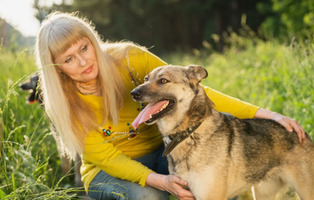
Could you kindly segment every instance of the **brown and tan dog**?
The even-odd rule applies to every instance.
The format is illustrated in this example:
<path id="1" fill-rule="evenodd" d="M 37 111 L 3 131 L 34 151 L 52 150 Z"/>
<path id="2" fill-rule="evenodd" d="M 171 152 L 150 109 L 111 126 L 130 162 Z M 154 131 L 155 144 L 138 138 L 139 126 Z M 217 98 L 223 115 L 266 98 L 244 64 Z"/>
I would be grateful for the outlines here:
<path id="1" fill-rule="evenodd" d="M 213 109 L 213 104 L 206 94 L 203 88 L 199 83 L 203 79 L 207 77 L 207 72 L 203 67 L 197 66 L 182 67 L 178 66 L 164 66 L 155 69 L 145 77 L 145 82 L 134 89 L 131 93 L 135 101 L 149 103 L 133 123 L 136 128 L 143 122 L 150 124 L 156 123 L 164 138 L 170 173 L 178 176 L 187 181 L 190 189 L 198 200 L 224 200 L 232 197 L 254 186 L 253 194 L 257 200 L 269 200 L 274 199 L 278 191 L 285 185 L 291 186 L 303 200 L 314 200 L 314 146 L 309 137 L 300 145 L 296 134 L 292 134 L 275 121 L 264 119 L 241 119 L 218 112 Z"/>

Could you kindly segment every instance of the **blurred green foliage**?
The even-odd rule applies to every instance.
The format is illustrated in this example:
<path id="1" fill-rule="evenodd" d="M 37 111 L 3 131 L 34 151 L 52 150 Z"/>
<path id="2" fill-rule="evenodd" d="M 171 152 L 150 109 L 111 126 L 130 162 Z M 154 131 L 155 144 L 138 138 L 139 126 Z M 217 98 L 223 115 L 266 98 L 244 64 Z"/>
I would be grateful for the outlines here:
<path id="1" fill-rule="evenodd" d="M 227 31 L 232 30 L 238 33 L 244 23 L 248 26 L 262 38 L 274 37 L 289 41 L 293 37 L 303 40 L 313 35 L 314 27 L 314 1 L 310 0 L 228 0 L 157 0 L 92 0 L 88 1 L 82 0 L 65 1 L 61 4 L 54 4 L 50 7 L 40 6 L 39 0 L 34 0 L 34 5 L 38 12 L 37 17 L 40 21 L 49 13 L 53 10 L 72 12 L 78 11 L 94 23 L 98 32 L 102 35 L 105 40 L 117 41 L 124 40 L 130 40 L 148 47 L 155 46 L 154 51 L 159 53 L 162 52 L 176 50 L 185 50 L 189 51 L 194 48 L 202 48 L 205 41 L 211 44 L 218 50 L 222 50 L 223 44 L 214 43 L 212 36 L 214 34 L 221 36 Z"/>
<path id="2" fill-rule="evenodd" d="M 1 71 L 0 76 L 0 199 L 70 199 L 79 190 L 83 188 L 71 188 L 73 185 L 71 171 L 67 174 L 61 173 L 59 156 L 55 142 L 49 128 L 50 126 L 45 117 L 43 109 L 37 104 L 28 105 L 26 102 L 27 92 L 19 90 L 19 86 L 22 82 L 27 81 L 32 74 L 36 72 L 34 57 L 31 51 L 26 49 L 17 52 L 12 50 L 10 47 L 6 48 L 0 46 L 0 67 Z"/>
<path id="3" fill-rule="evenodd" d="M 121 40 L 130 40 L 145 46 L 156 46 L 153 51 L 165 51 L 182 49 L 187 50 L 201 47 L 204 40 L 211 40 L 211 34 L 215 33 L 220 34 L 229 27 L 236 29 L 240 26 L 240 21 L 242 14 L 246 14 L 248 19 L 247 22 L 251 28 L 256 30 L 262 19 L 262 15 L 258 13 L 255 5 L 259 0 L 241 1 L 243 0 L 226 0 L 222 1 L 216 0 L 123 0 L 93 0 L 89 1 L 81 0 L 74 0 L 69 3 L 66 2 L 60 5 L 55 4 L 50 7 L 41 7 L 35 3 L 38 13 L 38 17 L 41 21 L 43 16 L 53 10 L 56 10 L 69 12 L 78 11 L 92 21 L 96 26 L 96 28 L 104 38 L 112 41 Z"/>
<path id="4" fill-rule="evenodd" d="M 265 14 L 266 18 L 261 25 L 261 30 L 267 35 L 278 37 L 284 39 L 295 37 L 303 38 L 304 39 L 313 36 L 314 28 L 314 1 L 310 0 L 297 0 L 299 1 L 291 0 L 271 0 L 271 2 L 265 1 L 267 2 L 262 1 L 257 4 L 257 10 L 261 13 Z"/>

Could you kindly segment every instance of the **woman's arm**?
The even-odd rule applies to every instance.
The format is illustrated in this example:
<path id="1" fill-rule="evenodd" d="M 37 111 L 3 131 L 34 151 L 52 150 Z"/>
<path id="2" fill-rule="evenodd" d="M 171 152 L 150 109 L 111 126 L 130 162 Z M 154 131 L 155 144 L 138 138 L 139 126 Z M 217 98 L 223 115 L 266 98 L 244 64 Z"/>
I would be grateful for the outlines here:
<path id="1" fill-rule="evenodd" d="M 167 63 L 149 51 L 145 49 L 135 46 L 134 47 L 129 49 L 127 58 L 126 62 L 128 63 L 130 68 L 135 70 L 134 71 L 138 74 L 141 81 L 144 81 L 144 77 L 150 72 L 154 69 L 160 66 L 167 65 Z"/>
<path id="2" fill-rule="evenodd" d="M 203 86 L 207 95 L 214 104 L 214 109 L 215 109 L 220 112 L 223 112 L 228 113 L 238 118 L 242 119 L 249 118 L 253 118 L 259 107 L 256 106 L 233 97 L 229 96 L 211 88 L 206 86 Z"/>
<path id="3" fill-rule="evenodd" d="M 133 182 L 138 182 L 141 186 L 145 186 L 146 179 L 149 174 L 154 172 L 148 168 L 140 163 L 132 159 L 119 150 L 116 146 L 109 142 L 105 140 L 101 134 L 96 131 L 91 131 L 88 135 L 85 140 L 85 148 L 83 156 L 83 159 L 90 162 L 94 164 L 99 168 L 107 173 L 112 176 Z"/>
<path id="4" fill-rule="evenodd" d="M 215 109 L 221 112 L 226 112 L 238 118 L 262 118 L 271 119 L 276 121 L 286 128 L 290 132 L 294 131 L 297 133 L 300 143 L 306 138 L 305 133 L 303 129 L 296 120 L 290 118 L 275 112 L 269 111 L 248 103 L 232 97 L 217 91 L 211 88 L 204 86 L 207 96 L 212 100 L 215 105 Z"/>

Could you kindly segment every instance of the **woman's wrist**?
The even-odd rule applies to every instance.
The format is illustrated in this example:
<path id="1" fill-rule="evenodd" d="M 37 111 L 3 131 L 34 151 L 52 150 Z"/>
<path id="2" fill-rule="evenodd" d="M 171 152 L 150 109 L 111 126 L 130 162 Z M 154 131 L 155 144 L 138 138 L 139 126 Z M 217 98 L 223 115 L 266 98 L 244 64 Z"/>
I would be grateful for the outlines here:
<path id="1" fill-rule="evenodd" d="M 156 188 L 160 190 L 164 191 L 165 189 L 163 185 L 164 179 L 165 179 L 165 175 L 154 173 L 150 173 L 147 177 L 146 181 L 146 185 Z"/>
<path id="2" fill-rule="evenodd" d="M 273 115 L 277 114 L 279 114 L 274 112 L 261 108 L 259 108 L 256 113 L 255 112 L 254 118 L 260 118 L 271 119 Z"/>

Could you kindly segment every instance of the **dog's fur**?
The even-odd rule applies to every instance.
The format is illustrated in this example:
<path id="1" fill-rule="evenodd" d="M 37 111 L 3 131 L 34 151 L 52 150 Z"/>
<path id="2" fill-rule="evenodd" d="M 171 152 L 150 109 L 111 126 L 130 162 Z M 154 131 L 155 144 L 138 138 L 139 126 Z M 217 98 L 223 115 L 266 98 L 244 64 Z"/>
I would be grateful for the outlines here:
<path id="1" fill-rule="evenodd" d="M 288 132 L 285 128 L 273 120 L 261 119 L 241 119 L 215 111 L 212 101 L 207 96 L 203 88 L 199 83 L 203 79 L 207 77 L 207 72 L 203 67 L 197 66 L 182 67 L 178 66 L 164 66 L 155 69 L 145 77 L 145 82 L 134 89 L 131 93 L 135 101 L 151 103 L 158 102 L 165 99 L 170 100 L 174 103 L 171 109 L 166 108 L 146 123 L 151 124 L 156 122 L 167 146 L 175 133 L 182 132 L 202 121 L 200 126 L 188 137 L 176 146 L 167 157 L 169 162 L 170 173 L 178 176 L 187 181 L 190 189 L 197 199 L 206 200 L 224 200 L 232 197 L 254 186 L 253 194 L 257 200 L 269 200 L 274 199 L 278 191 L 285 185 L 289 185 L 298 193 L 302 200 L 314 200 L 314 146 L 309 137 L 301 145 L 298 141 L 297 134 Z"/>
<path id="2" fill-rule="evenodd" d="M 22 91 L 27 91 L 30 93 L 28 97 L 27 98 L 27 102 L 28 104 L 32 104 L 38 102 L 41 106 L 42 104 L 42 94 L 41 89 L 37 86 L 39 86 L 39 79 L 38 75 L 32 75 L 29 80 L 25 82 L 24 82 L 19 86 Z"/>

